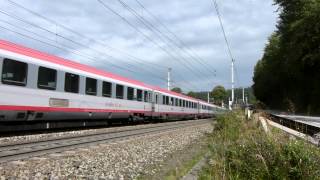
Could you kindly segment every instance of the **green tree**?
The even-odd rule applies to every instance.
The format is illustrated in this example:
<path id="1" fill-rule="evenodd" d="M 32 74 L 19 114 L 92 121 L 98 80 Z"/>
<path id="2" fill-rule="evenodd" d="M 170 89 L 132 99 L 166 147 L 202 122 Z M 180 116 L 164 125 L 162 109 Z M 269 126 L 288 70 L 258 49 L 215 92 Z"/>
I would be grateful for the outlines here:
<path id="1" fill-rule="evenodd" d="M 220 103 L 225 101 L 227 97 L 227 92 L 223 86 L 217 85 L 219 86 L 217 86 L 213 89 L 211 93 L 211 97 L 213 98 L 215 103 L 220 104 Z"/>
<path id="2" fill-rule="evenodd" d="M 191 91 L 186 94 L 189 96 L 195 98 L 197 98 L 197 94 L 195 92 Z"/>
<path id="3" fill-rule="evenodd" d="M 262 59 L 256 65 L 253 79 L 254 83 L 253 88 L 257 99 L 261 101 L 271 108 L 288 110 L 307 113 L 318 114 L 320 113 L 320 62 L 320 0 L 275 0 L 275 4 L 279 6 L 279 21 L 277 27 L 277 31 L 270 37 Z"/>
<path id="4" fill-rule="evenodd" d="M 182 93 L 182 92 L 181 88 L 177 87 L 175 87 L 170 90 L 177 93 Z"/>

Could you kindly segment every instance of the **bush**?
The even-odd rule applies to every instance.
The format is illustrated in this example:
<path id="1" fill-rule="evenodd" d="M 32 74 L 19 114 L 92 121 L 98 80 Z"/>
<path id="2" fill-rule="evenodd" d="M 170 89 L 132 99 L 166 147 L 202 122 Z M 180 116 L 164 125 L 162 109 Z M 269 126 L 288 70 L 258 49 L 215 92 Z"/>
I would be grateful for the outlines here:
<path id="1" fill-rule="evenodd" d="M 290 140 L 288 136 L 279 131 L 273 131 L 273 135 L 267 135 L 262 129 L 257 122 L 245 120 L 240 113 L 231 113 L 217 118 L 217 123 L 210 137 L 210 148 L 212 155 L 209 164 L 211 165 L 206 167 L 200 177 L 200 179 L 286 179 L 320 179 L 320 152 L 318 148 L 301 140 Z"/>

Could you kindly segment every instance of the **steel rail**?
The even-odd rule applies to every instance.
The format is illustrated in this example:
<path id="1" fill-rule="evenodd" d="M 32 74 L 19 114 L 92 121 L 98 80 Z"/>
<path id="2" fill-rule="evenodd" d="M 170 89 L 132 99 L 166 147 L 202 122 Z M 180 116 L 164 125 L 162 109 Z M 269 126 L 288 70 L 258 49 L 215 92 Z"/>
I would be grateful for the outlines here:
<path id="1" fill-rule="evenodd" d="M 200 121 L 191 122 L 180 124 L 175 124 L 177 123 L 167 125 L 136 129 L 132 130 L 132 129 L 120 131 L 102 133 L 92 134 L 74 137 L 68 137 L 51 140 L 35 142 L 22 143 L 13 145 L 3 146 L 1 147 L 0 156 L 0 163 L 11 161 L 24 159 L 43 155 L 48 154 L 61 152 L 78 148 L 86 147 L 90 145 L 95 145 L 107 142 L 125 139 L 128 138 L 151 134 L 155 133 L 164 132 L 186 127 L 197 126 L 209 123 L 209 120 L 205 120 L 198 122 Z"/>

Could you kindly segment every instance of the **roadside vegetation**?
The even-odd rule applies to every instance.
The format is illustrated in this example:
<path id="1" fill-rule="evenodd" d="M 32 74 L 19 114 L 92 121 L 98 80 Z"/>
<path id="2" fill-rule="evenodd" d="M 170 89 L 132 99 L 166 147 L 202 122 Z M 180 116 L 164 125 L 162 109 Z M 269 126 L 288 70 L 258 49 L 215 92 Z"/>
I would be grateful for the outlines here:
<path id="1" fill-rule="evenodd" d="M 271 134 L 266 134 L 258 122 L 254 120 L 246 120 L 241 112 L 225 114 L 217 118 L 217 123 L 213 131 L 209 136 L 209 147 L 211 154 L 207 166 L 203 168 L 199 175 L 199 179 L 320 179 L 320 150 L 316 147 L 301 140 L 290 137 L 277 129 L 271 129 Z"/>

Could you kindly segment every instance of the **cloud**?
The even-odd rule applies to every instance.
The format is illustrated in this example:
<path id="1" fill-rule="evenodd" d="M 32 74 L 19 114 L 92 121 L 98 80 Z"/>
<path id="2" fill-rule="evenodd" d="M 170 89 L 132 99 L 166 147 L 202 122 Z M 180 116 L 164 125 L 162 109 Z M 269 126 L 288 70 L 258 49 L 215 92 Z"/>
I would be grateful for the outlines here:
<path id="1" fill-rule="evenodd" d="M 104 8 L 98 1 L 83 1 L 71 0 L 67 1 L 31 0 L 14 1 L 26 7 L 79 33 L 80 36 L 31 14 L 13 5 L 6 0 L 0 0 L 0 10 L 47 29 L 51 32 L 34 27 L 0 13 L 0 20 L 5 20 L 19 27 L 17 29 L 1 21 L 0 26 L 8 28 L 68 50 L 67 51 L 44 44 L 16 34 L 0 28 L 1 33 L 0 38 L 5 39 L 53 54 L 67 58 L 148 83 L 165 87 L 166 67 L 171 67 L 173 79 L 176 85 L 186 90 L 211 90 L 215 84 L 221 84 L 230 89 L 230 61 L 216 14 L 210 0 L 202 1 L 193 0 L 177 1 L 168 0 L 156 1 L 141 0 L 139 1 L 184 42 L 188 48 L 182 47 L 175 47 L 170 40 L 164 40 L 156 33 L 152 32 L 141 23 L 115 0 L 104 0 L 105 3 L 127 19 L 131 23 L 155 42 L 152 42 L 143 36 L 117 16 Z M 274 31 L 277 18 L 276 7 L 272 5 L 272 0 L 220 0 L 218 2 L 225 27 L 236 61 L 238 78 L 237 86 L 250 86 L 252 82 L 253 68 L 258 59 L 262 56 L 264 46 L 269 35 Z M 149 21 L 166 36 L 173 40 L 175 44 L 181 44 L 177 39 L 155 20 L 133 0 L 123 0 L 139 14 Z M 208 69 L 213 67 L 218 72 L 216 77 Z M 33 33 L 26 32 L 20 28 L 27 29 Z M 66 38 L 57 37 L 55 33 L 61 35 Z M 86 37 L 95 40 L 90 41 Z M 197 62 L 201 59 L 201 63 Z"/>

